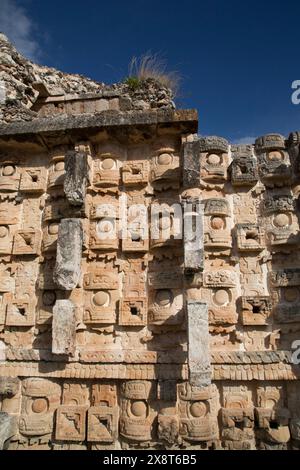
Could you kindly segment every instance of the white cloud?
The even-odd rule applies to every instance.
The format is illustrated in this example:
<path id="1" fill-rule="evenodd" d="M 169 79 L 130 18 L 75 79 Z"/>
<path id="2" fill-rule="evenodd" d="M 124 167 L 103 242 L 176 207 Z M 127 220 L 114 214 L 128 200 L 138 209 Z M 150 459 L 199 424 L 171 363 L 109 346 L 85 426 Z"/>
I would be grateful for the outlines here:
<path id="1" fill-rule="evenodd" d="M 245 137 L 244 137 L 237 139 L 233 141 L 233 144 L 237 145 L 241 145 L 254 144 L 256 137 L 247 136 Z"/>
<path id="2" fill-rule="evenodd" d="M 37 41 L 34 38 L 34 25 L 31 19 L 23 8 L 18 3 L 16 0 L 0 0 L 0 31 L 4 33 L 15 46 L 18 51 L 27 58 L 33 60 L 37 59 L 39 50 Z"/>

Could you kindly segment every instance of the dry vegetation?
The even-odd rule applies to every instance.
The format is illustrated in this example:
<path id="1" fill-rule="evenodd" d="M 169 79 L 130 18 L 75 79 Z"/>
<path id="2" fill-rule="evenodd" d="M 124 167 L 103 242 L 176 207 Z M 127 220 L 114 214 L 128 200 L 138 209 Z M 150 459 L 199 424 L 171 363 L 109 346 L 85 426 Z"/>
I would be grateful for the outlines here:
<path id="1" fill-rule="evenodd" d="M 130 86 L 137 88 L 140 83 L 148 79 L 152 79 L 157 81 L 164 87 L 171 89 L 175 96 L 178 92 L 181 80 L 178 71 L 167 71 L 167 66 L 166 61 L 157 54 L 146 53 L 139 57 L 133 57 L 129 65 L 129 75 L 125 81 Z"/>

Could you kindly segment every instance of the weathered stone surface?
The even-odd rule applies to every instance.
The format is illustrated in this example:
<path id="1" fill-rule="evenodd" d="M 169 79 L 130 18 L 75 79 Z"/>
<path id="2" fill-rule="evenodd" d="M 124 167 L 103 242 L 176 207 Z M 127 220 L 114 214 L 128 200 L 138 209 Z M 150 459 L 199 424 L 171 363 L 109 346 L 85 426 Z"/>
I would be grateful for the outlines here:
<path id="1" fill-rule="evenodd" d="M 208 313 L 208 308 L 207 304 L 203 302 L 191 300 L 187 302 L 188 330 L 188 355 L 189 377 L 189 381 L 192 386 L 203 387 L 208 386 L 211 382 L 211 363 L 209 347 Z"/>
<path id="2" fill-rule="evenodd" d="M 71 290 L 75 288 L 79 282 L 81 271 L 81 266 L 82 246 L 83 238 L 81 221 L 78 219 L 62 219 L 59 226 L 58 233 L 56 263 L 53 275 L 54 282 L 62 289 L 67 290 Z"/>
<path id="3" fill-rule="evenodd" d="M 16 430 L 16 417 L 4 412 L 0 412 L 0 450 L 3 450 L 8 444 L 9 439 L 15 434 Z"/>
<path id="4" fill-rule="evenodd" d="M 65 171 L 66 173 L 64 183 L 64 190 L 66 197 L 71 205 L 79 206 L 83 204 L 85 199 L 86 193 L 86 188 L 88 181 L 88 168 L 87 157 L 86 153 L 77 151 L 68 151 L 65 156 Z"/>
<path id="5" fill-rule="evenodd" d="M 183 203 L 184 217 L 184 228 L 183 226 L 184 234 L 184 264 L 185 272 L 198 272 L 203 270 L 204 266 L 204 208 L 200 199 L 185 199 Z"/>
<path id="6" fill-rule="evenodd" d="M 0 395 L 5 396 L 11 396 L 15 395 L 18 391 L 20 383 L 19 379 L 10 377 L 0 377 Z"/>
<path id="7" fill-rule="evenodd" d="M 76 323 L 75 312 L 76 308 L 74 304 L 69 300 L 57 300 L 53 308 L 52 342 L 52 353 L 54 354 L 73 355 L 75 350 L 75 332 Z"/>

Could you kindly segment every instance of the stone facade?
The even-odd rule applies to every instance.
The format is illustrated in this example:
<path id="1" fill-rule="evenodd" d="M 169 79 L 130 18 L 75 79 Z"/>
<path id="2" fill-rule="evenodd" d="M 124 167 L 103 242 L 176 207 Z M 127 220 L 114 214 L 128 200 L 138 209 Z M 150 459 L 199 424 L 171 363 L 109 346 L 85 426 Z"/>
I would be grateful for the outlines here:
<path id="1" fill-rule="evenodd" d="M 38 114 L 29 119 L 2 124 L 0 132 L 0 447 L 11 449 L 265 449 L 300 449 L 300 370 L 293 355 L 293 342 L 299 339 L 300 278 L 299 219 L 298 199 L 300 184 L 300 133 L 292 133 L 287 140 L 276 133 L 258 138 L 254 145 L 236 146 L 219 137 L 198 137 L 196 111 L 156 107 L 141 110 L 107 109 L 88 112 L 91 97 L 80 94 L 75 99 L 82 111 L 74 114 L 72 107 L 65 107 L 63 113 L 50 113 L 49 100 L 39 102 Z"/>

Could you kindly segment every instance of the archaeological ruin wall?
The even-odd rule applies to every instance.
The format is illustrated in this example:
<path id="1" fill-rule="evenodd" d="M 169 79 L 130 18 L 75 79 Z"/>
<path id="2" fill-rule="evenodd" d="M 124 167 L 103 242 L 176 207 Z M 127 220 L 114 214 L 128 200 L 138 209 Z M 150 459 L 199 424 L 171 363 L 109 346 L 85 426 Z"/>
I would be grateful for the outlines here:
<path id="1" fill-rule="evenodd" d="M 195 110 L 176 110 L 168 95 L 149 84 L 152 95 L 134 96 L 118 90 L 55 91 L 36 76 L 32 90 L 39 90 L 29 115 L 24 107 L 16 120 L 11 117 L 20 110 L 16 104 L 5 114 L 0 129 L 0 449 L 103 449 L 300 449 L 300 372 L 297 352 L 300 330 L 300 243 L 299 237 L 300 133 L 294 132 L 287 138 L 275 133 L 259 137 L 253 145 L 231 145 L 222 137 L 198 135 L 198 118 Z M 14 52 L 13 61 L 21 60 Z"/>

